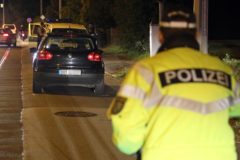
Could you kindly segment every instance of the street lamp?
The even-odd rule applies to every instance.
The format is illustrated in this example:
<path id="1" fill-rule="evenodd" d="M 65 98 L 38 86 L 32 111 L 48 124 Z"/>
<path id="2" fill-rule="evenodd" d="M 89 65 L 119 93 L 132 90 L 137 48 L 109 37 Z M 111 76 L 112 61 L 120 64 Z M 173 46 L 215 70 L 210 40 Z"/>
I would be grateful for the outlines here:
<path id="1" fill-rule="evenodd" d="M 40 0 L 40 17 L 43 13 L 43 2 L 44 1 Z"/>
<path id="2" fill-rule="evenodd" d="M 3 0 L 1 4 L 0 3 L 0 8 L 2 8 L 2 13 L 3 11 L 2 15 L 3 13 L 2 22 L 4 25 L 5 23 L 5 10 L 4 12 L 5 8 L 5 0 Z"/>
<path id="3" fill-rule="evenodd" d="M 201 51 L 205 52 L 206 54 L 208 51 L 208 9 L 209 7 L 208 0 L 194 0 L 194 11 L 196 15 L 197 19 L 198 27 L 198 31 L 199 37 L 198 37 L 200 44 Z"/>
<path id="4" fill-rule="evenodd" d="M 62 0 L 59 0 L 59 19 L 63 18 L 62 17 Z"/>

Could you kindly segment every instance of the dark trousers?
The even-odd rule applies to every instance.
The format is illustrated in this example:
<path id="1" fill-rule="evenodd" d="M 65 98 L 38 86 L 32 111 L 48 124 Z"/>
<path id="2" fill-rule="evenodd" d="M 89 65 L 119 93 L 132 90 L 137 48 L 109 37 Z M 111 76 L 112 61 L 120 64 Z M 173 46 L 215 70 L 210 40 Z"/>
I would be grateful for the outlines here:
<path id="1" fill-rule="evenodd" d="M 137 160 L 141 160 L 142 159 L 141 156 L 141 151 L 139 151 L 136 153 L 137 159 Z"/>
<path id="2" fill-rule="evenodd" d="M 37 48 L 38 48 L 41 42 L 42 38 L 42 36 L 38 36 L 37 41 Z"/>

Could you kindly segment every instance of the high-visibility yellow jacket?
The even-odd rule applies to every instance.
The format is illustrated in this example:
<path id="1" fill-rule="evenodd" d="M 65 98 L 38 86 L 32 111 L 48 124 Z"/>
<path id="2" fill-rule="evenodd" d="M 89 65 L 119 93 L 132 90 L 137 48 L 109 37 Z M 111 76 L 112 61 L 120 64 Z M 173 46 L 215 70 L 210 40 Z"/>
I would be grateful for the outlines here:
<path id="1" fill-rule="evenodd" d="M 108 116 L 112 119 L 113 133 L 113 142 L 123 153 L 132 154 L 141 149 L 143 160 L 237 160 L 234 139 L 234 133 L 228 122 L 230 116 L 240 116 L 239 94 L 238 86 L 234 78 L 232 69 L 226 65 L 219 59 L 202 53 L 196 50 L 188 48 L 175 48 L 163 52 L 152 58 L 145 59 L 139 62 L 131 69 L 123 83 L 117 96 L 113 101 L 108 111 Z"/>

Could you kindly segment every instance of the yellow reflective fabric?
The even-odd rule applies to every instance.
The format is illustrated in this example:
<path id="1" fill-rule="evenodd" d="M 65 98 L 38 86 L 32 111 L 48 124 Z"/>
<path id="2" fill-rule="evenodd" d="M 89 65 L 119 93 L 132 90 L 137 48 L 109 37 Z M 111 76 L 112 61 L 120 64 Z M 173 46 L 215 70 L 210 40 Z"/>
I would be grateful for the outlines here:
<path id="1" fill-rule="evenodd" d="M 226 160 L 237 160 L 236 154 L 233 130 L 228 123 L 229 117 L 233 112 L 236 116 L 240 116 L 240 108 L 238 113 L 231 110 L 238 110 L 239 106 L 237 103 L 238 95 L 234 91 L 237 86 L 231 69 L 223 63 L 217 58 L 204 54 L 189 48 L 176 48 L 161 53 L 152 58 L 145 59 L 137 63 L 131 70 L 124 81 L 117 96 L 128 98 L 122 110 L 118 115 L 111 115 L 109 110 L 108 115 L 112 119 L 113 131 L 113 140 L 115 145 L 123 152 L 127 154 L 132 154 L 141 148 L 144 160 Z"/>
<path id="2" fill-rule="evenodd" d="M 150 76 L 152 75 L 147 75 L 148 77 L 140 74 L 140 72 L 149 74 L 147 71 L 147 69 L 139 65 L 135 65 L 132 70 L 128 74 L 119 91 L 118 96 L 128 98 L 124 107 L 122 111 L 117 115 L 111 115 L 111 110 L 114 106 L 114 100 L 110 107 L 107 114 L 112 119 L 113 133 L 113 143 L 117 146 L 119 150 L 126 154 L 132 154 L 137 152 L 143 145 L 147 129 L 148 113 L 146 109 L 142 105 L 142 100 L 147 94 L 147 90 L 150 90 L 151 85 L 148 83 L 151 81 Z"/>
<path id="3" fill-rule="evenodd" d="M 147 96 L 145 92 L 141 89 L 130 85 L 125 85 L 120 89 L 119 94 L 119 95 L 123 95 L 125 97 L 129 97 L 138 99 L 142 100 L 145 99 L 146 95 Z"/>
<path id="4" fill-rule="evenodd" d="M 121 112 L 120 114 L 111 116 L 112 120 L 113 131 L 114 131 L 113 137 L 113 141 L 122 152 L 126 154 L 132 154 L 137 152 L 142 146 L 144 142 L 145 137 L 147 128 L 148 115 L 145 109 L 141 106 L 141 102 L 139 100 L 129 99 L 128 100 L 125 107 Z M 142 116 L 137 116 L 140 115 Z"/>

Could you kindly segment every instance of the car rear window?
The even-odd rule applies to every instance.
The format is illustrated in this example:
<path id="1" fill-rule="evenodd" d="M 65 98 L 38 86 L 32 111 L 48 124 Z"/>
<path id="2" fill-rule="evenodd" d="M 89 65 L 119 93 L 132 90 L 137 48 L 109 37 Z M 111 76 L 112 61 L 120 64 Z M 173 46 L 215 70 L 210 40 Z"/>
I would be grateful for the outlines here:
<path id="1" fill-rule="evenodd" d="M 43 46 L 44 49 L 52 50 L 57 51 L 90 51 L 94 49 L 94 45 L 92 39 L 90 38 L 86 38 L 80 37 L 82 38 L 64 37 L 50 37 L 46 39 L 46 41 Z"/>
<path id="2" fill-rule="evenodd" d="M 54 28 L 52 31 L 52 33 L 61 34 L 67 33 L 70 34 L 68 33 L 79 34 L 87 34 L 87 30 L 83 29 L 66 29 L 58 28 Z"/>
<path id="3" fill-rule="evenodd" d="M 5 25 L 4 28 L 16 29 L 15 28 L 15 26 L 13 25 Z"/>

